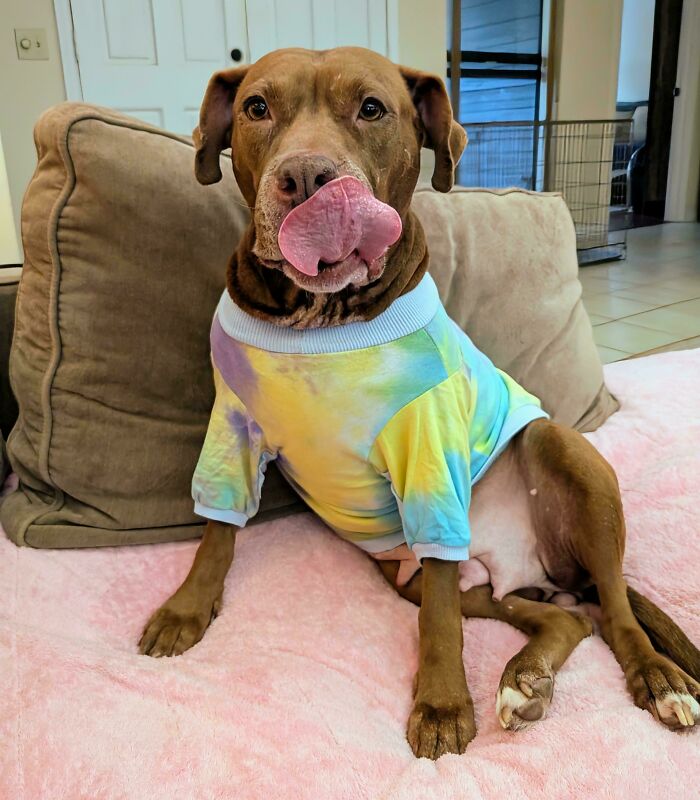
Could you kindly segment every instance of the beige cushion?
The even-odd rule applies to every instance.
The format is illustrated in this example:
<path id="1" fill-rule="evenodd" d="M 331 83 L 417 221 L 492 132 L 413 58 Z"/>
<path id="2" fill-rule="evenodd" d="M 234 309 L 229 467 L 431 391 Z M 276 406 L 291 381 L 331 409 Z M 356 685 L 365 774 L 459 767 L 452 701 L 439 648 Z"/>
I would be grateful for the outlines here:
<path id="1" fill-rule="evenodd" d="M 8 535 L 18 544 L 59 547 L 163 541 L 200 535 L 203 521 L 193 514 L 190 484 L 213 400 L 208 335 L 214 308 L 224 286 L 227 261 L 248 221 L 248 211 L 233 179 L 229 162 L 221 165 L 225 180 L 213 187 L 200 187 L 193 175 L 194 151 L 189 141 L 101 108 L 65 103 L 44 114 L 34 130 L 39 162 L 23 203 L 22 226 L 25 261 L 19 292 L 10 374 L 20 407 L 20 417 L 7 443 L 11 462 L 21 481 L 21 489 L 2 501 L 0 519 Z M 275 470 L 269 468 L 260 519 L 302 505 Z"/>
<path id="2" fill-rule="evenodd" d="M 249 217 L 231 174 L 230 163 L 222 163 L 223 182 L 211 187 L 199 187 L 194 178 L 191 142 L 103 109 L 66 103 L 46 113 L 35 128 L 40 164 L 27 192 L 23 213 L 24 270 L 20 287 L 11 373 L 21 415 L 7 445 L 22 487 L 0 505 L 0 519 L 10 537 L 19 544 L 56 547 L 152 542 L 201 534 L 201 521 L 193 515 L 189 484 L 204 435 L 213 396 L 207 337 L 215 304 L 223 287 L 226 262 Z M 433 256 L 432 269 L 450 312 L 497 363 L 520 379 L 561 420 L 591 428 L 615 407 L 602 384 L 602 373 L 580 297 L 572 222 L 560 197 L 459 191 L 447 196 L 420 191 L 415 205 L 426 227 Z M 257 521 L 302 508 L 271 464 Z"/>
<path id="3" fill-rule="evenodd" d="M 539 398 L 555 420 L 583 431 L 595 430 L 619 405 L 604 385 L 601 362 L 593 339 L 591 325 L 582 303 L 577 261 L 575 232 L 568 208 L 560 195 L 513 189 L 504 191 L 456 188 L 446 196 L 424 188 L 416 193 L 413 205 L 427 233 L 431 270 L 449 314 L 499 368 L 503 369 Z"/>

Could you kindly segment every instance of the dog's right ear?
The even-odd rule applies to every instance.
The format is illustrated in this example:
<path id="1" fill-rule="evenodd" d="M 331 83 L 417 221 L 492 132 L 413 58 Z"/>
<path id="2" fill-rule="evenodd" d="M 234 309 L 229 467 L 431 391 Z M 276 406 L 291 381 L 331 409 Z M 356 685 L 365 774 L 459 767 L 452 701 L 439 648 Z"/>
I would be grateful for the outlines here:
<path id="1" fill-rule="evenodd" d="M 200 110 L 199 126 L 192 132 L 196 148 L 195 163 L 195 176 L 200 183 L 206 185 L 218 182 L 222 176 L 219 160 L 220 153 L 230 146 L 233 120 L 232 108 L 236 93 L 241 82 L 247 73 L 248 66 L 216 72 L 210 80 Z"/>

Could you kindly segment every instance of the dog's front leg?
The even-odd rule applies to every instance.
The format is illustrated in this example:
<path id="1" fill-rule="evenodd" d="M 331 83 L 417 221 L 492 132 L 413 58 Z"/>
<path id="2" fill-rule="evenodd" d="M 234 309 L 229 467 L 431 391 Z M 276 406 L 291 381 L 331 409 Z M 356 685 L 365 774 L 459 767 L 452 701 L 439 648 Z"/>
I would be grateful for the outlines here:
<path id="1" fill-rule="evenodd" d="M 236 531 L 235 526 L 209 520 L 191 568 L 185 580 L 175 593 L 152 615 L 145 627 L 139 643 L 140 652 L 154 657 L 180 655 L 199 641 L 219 609 L 224 586 L 224 580 L 233 560 Z"/>
<path id="2" fill-rule="evenodd" d="M 462 655 L 463 646 L 462 617 L 460 601 L 458 563 L 427 558 L 423 560 L 422 596 L 419 617 L 419 668 L 416 678 L 414 706 L 409 718 L 407 737 L 415 756 L 436 759 L 446 753 L 463 753 L 468 743 L 476 734 L 472 699 L 468 691 Z"/>

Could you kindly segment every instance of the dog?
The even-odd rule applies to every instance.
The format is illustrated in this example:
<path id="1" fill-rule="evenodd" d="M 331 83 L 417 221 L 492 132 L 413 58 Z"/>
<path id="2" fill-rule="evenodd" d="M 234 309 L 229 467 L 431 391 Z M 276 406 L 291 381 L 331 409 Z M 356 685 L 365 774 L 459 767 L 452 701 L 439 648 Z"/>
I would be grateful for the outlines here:
<path id="1" fill-rule="evenodd" d="M 243 462 L 213 423 L 217 412 L 246 444 L 248 462 L 234 468 L 243 471 L 249 497 L 242 511 L 209 519 L 191 569 L 183 584 L 146 623 L 139 651 L 154 657 L 179 655 L 199 641 L 221 605 L 224 580 L 233 560 L 236 531 L 254 513 L 265 464 L 271 457 L 314 509 L 314 499 L 288 456 L 291 451 L 317 460 L 313 479 L 324 483 L 316 509 L 332 528 L 353 529 L 359 543 L 369 526 L 388 531 L 382 551 L 368 547 L 385 578 L 405 598 L 419 606 L 419 662 L 406 738 L 415 756 L 435 759 L 446 753 L 462 753 L 477 731 L 463 664 L 462 616 L 490 618 L 510 623 L 530 637 L 526 646 L 507 663 L 497 694 L 496 710 L 503 728 L 518 730 L 543 718 L 551 701 L 556 673 L 579 642 L 593 632 L 589 617 L 545 600 L 563 593 L 598 603 L 601 633 L 621 666 L 634 702 L 670 729 L 688 729 L 700 722 L 700 652 L 669 617 L 625 582 L 622 570 L 626 528 L 615 471 L 583 436 L 550 420 L 518 385 L 510 387 L 528 413 L 476 482 L 461 462 L 450 462 L 448 480 L 465 513 L 443 513 L 440 532 L 458 544 L 437 544 L 430 538 L 441 500 L 429 497 L 409 511 L 399 489 L 371 513 L 351 519 L 332 502 L 356 473 L 334 465 L 334 448 L 348 447 L 341 412 L 327 399 L 338 374 L 331 367 L 317 375 L 314 363 L 331 364 L 327 342 L 405 324 L 410 314 L 444 314 L 430 287 L 424 231 L 411 210 L 411 197 L 419 175 L 421 146 L 434 150 L 433 188 L 448 192 L 467 137 L 455 120 L 441 78 L 397 65 L 376 53 L 355 47 L 319 52 L 293 48 L 268 54 L 254 64 L 215 73 L 207 88 L 195 134 L 197 179 L 206 186 L 221 179 L 220 153 L 231 146 L 233 171 L 253 218 L 228 265 L 227 286 L 216 320 L 293 347 L 307 359 L 291 370 L 279 368 L 280 347 L 260 350 L 226 336 L 211 335 L 216 367 L 231 361 L 233 373 L 266 388 L 258 396 L 269 425 L 286 423 L 290 440 L 275 451 L 217 372 L 217 399 L 204 451 L 226 471 L 227 460 Z M 307 262 L 293 231 L 284 254 L 285 230 L 301 224 L 321 231 L 319 248 L 327 247 L 318 214 L 344 214 L 356 193 L 366 211 L 362 224 L 379 226 L 385 253 L 363 257 L 361 250 Z M 413 480 L 432 453 L 435 432 L 424 438 L 411 402 L 394 425 L 392 443 L 375 458 L 378 480 L 392 479 L 396 448 L 410 450 Z M 358 390 L 339 402 L 343 410 L 360 403 L 370 417 L 382 403 L 374 394 L 374 373 L 362 364 L 352 373 Z M 270 397 L 268 375 L 256 374 L 256 369 L 291 373 L 284 380 L 308 381 L 309 391 Z M 407 362 L 394 355 L 384 371 L 399 369 L 411 386 L 425 377 L 424 361 Z M 458 407 L 469 376 L 457 375 L 447 408 Z M 443 436 L 472 435 L 460 427 L 471 411 L 461 409 Z M 412 537 L 412 553 L 395 530 L 398 521 Z M 488 381 L 509 380 L 487 363 Z M 468 551 L 459 545 L 468 514 Z M 319 424 L 324 436 L 308 433 L 311 424 Z M 294 427 L 295 414 L 306 421 Z"/>

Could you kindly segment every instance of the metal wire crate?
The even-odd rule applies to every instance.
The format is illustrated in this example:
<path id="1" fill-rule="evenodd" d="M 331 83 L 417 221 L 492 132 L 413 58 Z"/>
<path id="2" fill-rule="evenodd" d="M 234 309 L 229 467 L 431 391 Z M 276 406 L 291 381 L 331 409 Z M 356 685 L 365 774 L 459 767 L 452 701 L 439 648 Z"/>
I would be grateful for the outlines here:
<path id="1" fill-rule="evenodd" d="M 611 120 L 547 122 L 504 122 L 463 124 L 470 140 L 458 168 L 457 182 L 463 185 L 491 188 L 520 187 L 537 191 L 557 191 L 563 194 L 574 220 L 580 263 L 623 258 L 626 253 L 625 219 L 630 212 L 630 161 L 633 151 L 632 120 Z"/>

